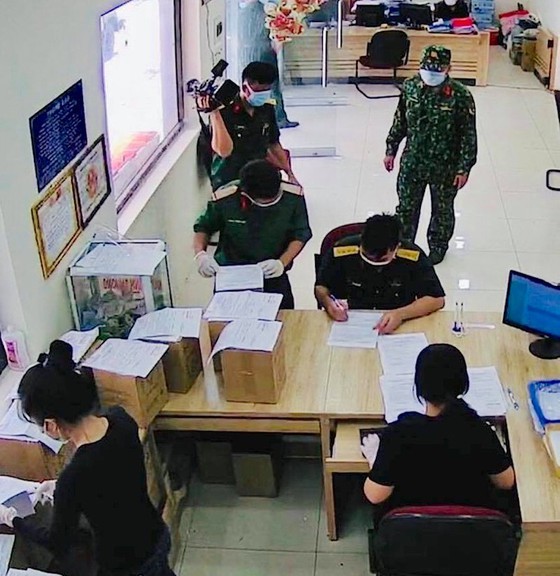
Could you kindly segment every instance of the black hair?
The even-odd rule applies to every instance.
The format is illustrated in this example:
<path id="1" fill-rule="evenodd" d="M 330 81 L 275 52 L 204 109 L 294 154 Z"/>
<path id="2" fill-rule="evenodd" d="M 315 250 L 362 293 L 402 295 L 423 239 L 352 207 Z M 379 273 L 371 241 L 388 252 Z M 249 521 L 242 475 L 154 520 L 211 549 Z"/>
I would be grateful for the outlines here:
<path id="1" fill-rule="evenodd" d="M 438 406 L 443 406 L 446 413 L 459 409 L 463 411 L 469 411 L 476 414 L 460 397 L 469 391 L 469 379 L 466 362 L 462 352 L 452 345 L 441 343 L 439 344 L 432 344 L 423 349 L 417 358 L 415 372 L 415 387 L 417 397 Z"/>
<path id="2" fill-rule="evenodd" d="M 276 67 L 273 65 L 265 62 L 257 61 L 252 61 L 242 70 L 242 81 L 246 81 L 253 82 L 264 85 L 272 85 L 278 78 L 278 73 Z"/>
<path id="3" fill-rule="evenodd" d="M 396 248 L 401 240 L 401 225 L 399 220 L 395 215 L 385 214 L 374 215 L 367 219 L 361 237 L 361 245 L 366 254 L 377 258 L 381 258 Z"/>
<path id="4" fill-rule="evenodd" d="M 60 340 L 56 340 L 51 343 L 48 354 L 42 353 L 38 359 L 38 363 L 27 370 L 22 379 L 18 389 L 18 394 L 24 416 L 29 420 L 41 426 L 45 420 L 50 418 L 70 424 L 75 424 L 85 417 L 95 412 L 98 406 L 98 396 L 93 380 L 76 371 L 76 366 L 72 357 L 72 345 Z"/>
<path id="5" fill-rule="evenodd" d="M 244 165 L 241 169 L 239 175 L 240 179 L 239 188 L 254 200 L 260 198 L 265 199 L 274 198 L 279 194 L 281 183 L 281 173 L 271 164 L 265 160 L 253 160 Z"/>

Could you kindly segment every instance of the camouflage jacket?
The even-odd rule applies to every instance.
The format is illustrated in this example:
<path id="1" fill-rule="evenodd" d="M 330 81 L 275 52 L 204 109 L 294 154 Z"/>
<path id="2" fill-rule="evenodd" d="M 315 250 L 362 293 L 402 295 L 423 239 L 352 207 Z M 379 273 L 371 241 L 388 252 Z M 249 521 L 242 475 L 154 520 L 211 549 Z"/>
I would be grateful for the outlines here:
<path id="1" fill-rule="evenodd" d="M 386 144 L 386 155 L 396 156 L 401 141 L 406 138 L 406 144 L 401 163 L 401 167 L 425 168 L 429 170 L 436 168 L 445 172 L 460 173 L 469 173 L 476 162 L 477 154 L 476 110 L 471 92 L 461 83 L 449 78 L 440 86 L 433 88 L 426 86 L 417 74 L 403 83 L 402 92 Z"/>

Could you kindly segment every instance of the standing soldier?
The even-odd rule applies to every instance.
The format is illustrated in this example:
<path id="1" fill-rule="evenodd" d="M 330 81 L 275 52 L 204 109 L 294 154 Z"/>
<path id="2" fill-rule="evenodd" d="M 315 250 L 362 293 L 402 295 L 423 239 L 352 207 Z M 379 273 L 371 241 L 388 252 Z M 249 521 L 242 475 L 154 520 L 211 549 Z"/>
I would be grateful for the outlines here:
<path id="1" fill-rule="evenodd" d="M 422 202 L 426 187 L 430 187 L 432 211 L 428 231 L 429 257 L 433 264 L 438 264 L 444 259 L 455 226 L 454 202 L 457 192 L 467 183 L 471 169 L 475 165 L 477 156 L 476 114 L 474 101 L 470 92 L 463 84 L 449 77 L 451 51 L 441 46 L 429 46 L 424 50 L 421 58 L 419 74 L 405 81 L 392 126 L 387 139 L 386 155 L 384 162 L 387 171 L 392 171 L 400 143 L 406 138 L 406 145 L 402 155 L 397 183 L 398 202 L 397 213 L 403 223 L 403 239 L 415 242 Z"/>

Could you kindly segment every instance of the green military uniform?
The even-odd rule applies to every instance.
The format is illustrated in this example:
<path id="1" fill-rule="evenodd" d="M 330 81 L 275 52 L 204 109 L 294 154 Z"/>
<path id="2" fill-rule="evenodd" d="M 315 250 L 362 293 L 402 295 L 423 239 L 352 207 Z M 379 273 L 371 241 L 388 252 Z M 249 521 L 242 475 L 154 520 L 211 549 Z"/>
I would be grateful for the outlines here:
<path id="1" fill-rule="evenodd" d="M 430 187 L 432 211 L 428 232 L 428 244 L 432 252 L 444 254 L 452 237 L 455 223 L 454 202 L 457 191 L 454 181 L 458 174 L 469 174 L 477 159 L 477 142 L 475 105 L 471 93 L 464 85 L 448 77 L 442 84 L 436 87 L 428 87 L 418 75 L 404 81 L 399 102 L 387 140 L 386 155 L 396 156 L 401 141 L 406 138 L 406 145 L 401 159 L 397 185 L 399 201 L 397 212 L 403 226 L 403 238 L 415 242 L 422 202 L 426 187 Z M 451 51 L 439 46 L 425 48 L 421 62 L 421 68 L 437 72 L 450 64 Z"/>
<path id="2" fill-rule="evenodd" d="M 228 186 L 215 191 L 213 200 L 209 202 L 205 213 L 198 218 L 194 225 L 194 233 L 202 232 L 210 236 L 219 231 L 220 236 L 215 258 L 219 265 L 255 264 L 270 259 L 279 259 L 286 249 L 289 243 L 295 240 L 305 243 L 312 237 L 305 200 L 300 189 L 294 186 L 287 186 L 279 202 L 268 207 L 261 207 L 254 205 L 239 192 L 237 181 Z M 290 284 L 286 272 L 278 278 L 265 279 L 264 292 L 281 293 L 285 296 L 281 308 L 294 308 L 294 302 Z"/>
<path id="3" fill-rule="evenodd" d="M 339 299 L 346 299 L 350 309 L 367 309 L 390 310 L 406 306 L 423 296 L 444 297 L 445 293 L 432 264 L 422 250 L 418 246 L 404 241 L 393 262 L 383 266 L 374 266 L 365 262 L 360 255 L 360 236 L 354 236 L 340 241 L 323 260 L 316 284 L 328 288 L 332 295 Z"/>
<path id="4" fill-rule="evenodd" d="M 239 96 L 233 103 L 220 110 L 226 128 L 233 142 L 233 150 L 230 156 L 223 158 L 216 154 L 213 155 L 210 177 L 213 191 L 239 178 L 239 170 L 251 160 L 264 159 L 270 146 L 279 142 L 280 134 L 276 121 L 274 105 L 269 103 L 253 108 L 253 113 L 249 114 Z"/>

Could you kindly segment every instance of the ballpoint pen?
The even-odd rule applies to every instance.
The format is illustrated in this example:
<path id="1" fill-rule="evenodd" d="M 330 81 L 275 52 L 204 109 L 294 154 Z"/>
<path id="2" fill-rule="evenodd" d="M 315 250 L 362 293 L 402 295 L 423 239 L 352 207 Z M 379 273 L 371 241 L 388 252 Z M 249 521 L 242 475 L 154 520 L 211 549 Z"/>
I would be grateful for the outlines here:
<path id="1" fill-rule="evenodd" d="M 461 335 L 464 335 L 465 333 L 464 320 L 464 306 L 463 302 L 461 302 L 460 313 L 460 323 L 459 327 Z"/>
<path id="2" fill-rule="evenodd" d="M 345 308 L 333 294 L 329 294 L 329 297 L 338 308 L 343 310 Z"/>
<path id="3" fill-rule="evenodd" d="M 511 388 L 507 387 L 507 393 L 514 410 L 519 410 L 520 407 Z"/>
<path id="4" fill-rule="evenodd" d="M 452 331 L 455 335 L 459 336 L 460 335 L 459 314 L 459 305 L 456 301 L 455 305 L 454 322 L 453 321 Z"/>

